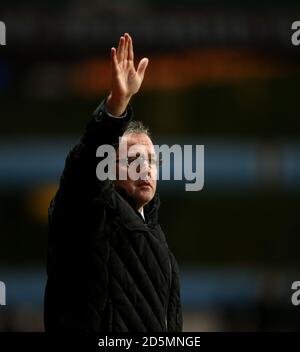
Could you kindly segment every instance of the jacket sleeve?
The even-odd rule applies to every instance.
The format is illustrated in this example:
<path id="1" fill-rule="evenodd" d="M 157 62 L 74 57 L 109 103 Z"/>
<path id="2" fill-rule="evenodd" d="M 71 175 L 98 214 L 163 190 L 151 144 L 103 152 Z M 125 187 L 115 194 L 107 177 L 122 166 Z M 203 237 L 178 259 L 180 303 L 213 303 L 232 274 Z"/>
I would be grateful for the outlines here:
<path id="1" fill-rule="evenodd" d="M 176 260 L 173 254 L 169 252 L 170 256 L 172 271 L 172 278 L 171 287 L 168 306 L 168 332 L 181 332 L 183 327 L 182 312 L 181 300 L 180 293 L 180 277 L 179 268 Z"/>
<path id="2" fill-rule="evenodd" d="M 98 234 L 105 233 L 98 228 L 104 227 L 105 217 L 105 208 L 101 206 L 101 196 L 103 192 L 111 189 L 111 181 L 99 181 L 96 176 L 96 167 L 99 160 L 96 156 L 96 151 L 99 146 L 105 144 L 116 146 L 118 139 L 123 133 L 132 116 L 132 109 L 128 105 L 126 117 L 114 118 L 105 113 L 104 100 L 96 110 L 88 123 L 84 134 L 79 143 L 72 149 L 67 157 L 59 188 L 49 207 L 49 233 L 47 263 L 47 271 L 48 277 L 45 294 L 44 311 L 45 330 L 49 331 L 58 330 L 101 331 L 107 295 L 108 284 L 107 265 L 109 253 L 108 239 Z M 93 303 L 97 299 L 97 312 Z M 95 282 L 102 283 L 96 287 Z M 97 280 L 94 279 L 97 274 Z"/>
<path id="3" fill-rule="evenodd" d="M 57 197 L 62 198 L 67 201 L 73 201 L 79 198 L 85 201 L 89 201 L 95 197 L 104 185 L 106 181 L 99 181 L 96 176 L 96 167 L 100 159 L 96 157 L 96 151 L 99 146 L 105 144 L 115 146 L 118 144 L 118 139 L 123 133 L 126 127 L 131 119 L 133 114 L 130 106 L 128 106 L 126 116 L 121 118 L 115 118 L 108 115 L 105 111 L 105 99 L 98 107 L 93 114 L 92 118 L 87 125 L 85 132 L 79 143 L 71 150 L 66 160 L 65 167 L 60 182 L 60 186 Z"/>

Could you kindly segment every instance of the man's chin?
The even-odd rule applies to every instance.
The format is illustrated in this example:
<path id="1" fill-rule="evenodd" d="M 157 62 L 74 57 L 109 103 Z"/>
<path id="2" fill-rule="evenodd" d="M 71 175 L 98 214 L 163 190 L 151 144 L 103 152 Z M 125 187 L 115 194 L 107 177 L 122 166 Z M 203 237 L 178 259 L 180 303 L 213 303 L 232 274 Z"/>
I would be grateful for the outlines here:
<path id="1" fill-rule="evenodd" d="M 150 202 L 152 199 L 154 195 L 153 189 L 151 188 L 142 188 L 137 191 L 136 198 L 137 198 L 139 203 L 144 205 Z"/>

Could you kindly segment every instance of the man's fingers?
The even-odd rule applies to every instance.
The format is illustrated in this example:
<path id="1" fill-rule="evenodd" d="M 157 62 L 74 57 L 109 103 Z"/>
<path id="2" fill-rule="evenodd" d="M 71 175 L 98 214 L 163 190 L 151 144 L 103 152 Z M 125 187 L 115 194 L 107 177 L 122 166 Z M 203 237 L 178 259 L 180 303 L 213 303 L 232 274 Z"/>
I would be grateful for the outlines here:
<path id="1" fill-rule="evenodd" d="M 119 63 L 121 63 L 123 61 L 124 57 L 125 38 L 122 36 L 121 35 L 117 51 L 117 58 Z"/>
<path id="2" fill-rule="evenodd" d="M 134 60 L 134 56 L 133 45 L 131 36 L 129 34 L 129 50 L 128 55 L 129 53 L 128 58 L 128 60 L 132 60 L 132 61 Z"/>
<path id="3" fill-rule="evenodd" d="M 139 63 L 137 70 L 138 75 L 142 78 L 144 77 L 144 74 L 147 67 L 149 61 L 148 58 L 143 58 Z"/>
<path id="4" fill-rule="evenodd" d="M 115 48 L 113 46 L 111 49 L 111 62 L 113 70 L 113 72 L 116 72 L 118 69 L 118 65 L 117 52 Z"/>
<path id="5" fill-rule="evenodd" d="M 128 56 L 129 44 L 129 34 L 127 33 L 124 34 L 125 40 L 124 55 L 124 60 L 127 60 L 129 55 Z"/>

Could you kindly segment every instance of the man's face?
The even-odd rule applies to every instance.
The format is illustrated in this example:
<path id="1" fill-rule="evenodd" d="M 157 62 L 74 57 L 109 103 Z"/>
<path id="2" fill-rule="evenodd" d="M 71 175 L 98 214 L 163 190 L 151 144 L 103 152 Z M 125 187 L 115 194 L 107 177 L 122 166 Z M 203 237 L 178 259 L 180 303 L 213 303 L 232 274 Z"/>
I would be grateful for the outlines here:
<path id="1" fill-rule="evenodd" d="M 150 138 L 144 133 L 132 133 L 123 135 L 121 140 L 117 155 L 117 179 L 115 182 L 116 189 L 123 189 L 129 197 L 131 197 L 135 201 L 137 209 L 140 210 L 145 205 L 151 201 L 154 196 L 156 190 L 157 176 L 157 166 L 155 162 L 156 158 L 154 146 Z M 136 170 L 139 177 L 136 181 L 134 176 L 133 178 L 130 170 Z M 126 180 L 119 180 L 119 171 L 123 172 L 126 176 Z M 135 159 L 137 157 L 141 157 L 142 159 Z M 142 161 L 145 157 L 146 160 Z"/>

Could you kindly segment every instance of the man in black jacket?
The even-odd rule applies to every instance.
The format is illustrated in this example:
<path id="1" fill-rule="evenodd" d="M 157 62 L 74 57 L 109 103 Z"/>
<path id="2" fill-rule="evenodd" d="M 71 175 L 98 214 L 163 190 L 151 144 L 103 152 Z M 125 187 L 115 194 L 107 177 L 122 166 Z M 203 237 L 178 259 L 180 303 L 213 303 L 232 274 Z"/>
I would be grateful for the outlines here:
<path id="1" fill-rule="evenodd" d="M 148 133 L 141 123 L 130 122 L 132 118 L 132 110 L 129 104 L 131 98 L 140 88 L 148 62 L 146 58 L 141 60 L 136 71 L 134 65 L 132 38 L 127 33 L 121 38 L 117 49 L 111 48 L 112 78 L 112 88 L 108 97 L 96 110 L 79 144 L 72 149 L 67 158 L 59 189 L 49 208 L 49 240 L 47 270 L 48 278 L 45 293 L 44 318 L 46 331 L 84 331 L 91 332 L 182 331 L 182 315 L 180 297 L 179 272 L 175 258 L 169 249 L 163 232 L 158 222 L 159 197 L 156 188 L 156 176 L 157 170 L 155 151 Z M 117 180 L 100 180 L 96 176 L 96 169 L 99 159 L 95 157 L 97 148 L 102 145 L 113 145 L 119 152 L 119 137 L 129 147 L 133 145 L 142 146 L 137 156 L 144 156 L 143 163 L 139 164 L 140 178 L 122 180 L 117 175 Z M 128 168 L 133 158 L 118 152 L 117 163 L 119 170 Z"/>

